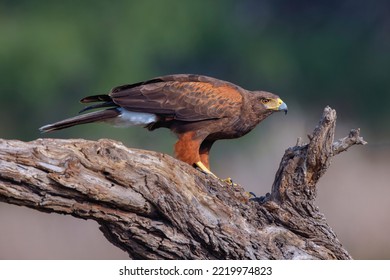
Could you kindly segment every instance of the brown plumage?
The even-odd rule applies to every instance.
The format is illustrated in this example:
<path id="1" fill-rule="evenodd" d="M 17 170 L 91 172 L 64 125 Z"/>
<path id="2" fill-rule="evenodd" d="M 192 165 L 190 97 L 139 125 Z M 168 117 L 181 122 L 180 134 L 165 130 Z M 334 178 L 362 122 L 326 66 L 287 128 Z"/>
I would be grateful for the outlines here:
<path id="1" fill-rule="evenodd" d="M 200 167 L 204 171 L 210 174 L 209 165 L 209 154 L 211 147 L 216 140 L 236 138 L 240 137 L 251 131 L 258 123 L 274 112 L 283 110 L 287 113 L 287 107 L 278 96 L 268 92 L 260 91 L 249 91 L 231 83 L 206 76 L 181 74 L 158 77 L 144 82 L 116 87 L 107 95 L 99 95 L 86 97 L 81 100 L 82 103 L 100 102 L 84 108 L 81 112 L 97 109 L 105 109 L 84 114 L 52 124 L 47 125 L 40 128 L 42 132 L 57 130 L 80 124 L 95 122 L 107 122 L 118 126 L 143 125 L 150 130 L 162 127 L 168 128 L 178 135 L 178 140 L 175 146 L 175 154 L 177 158 L 194 166 Z"/>

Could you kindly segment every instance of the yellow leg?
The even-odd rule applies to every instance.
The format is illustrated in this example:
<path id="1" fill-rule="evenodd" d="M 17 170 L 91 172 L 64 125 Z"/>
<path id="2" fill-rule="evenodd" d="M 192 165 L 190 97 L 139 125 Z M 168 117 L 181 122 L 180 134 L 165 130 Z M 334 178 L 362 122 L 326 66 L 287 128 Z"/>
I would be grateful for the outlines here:
<path id="1" fill-rule="evenodd" d="M 212 175 L 217 178 L 217 176 L 213 173 L 200 161 L 199 161 L 194 164 L 198 167 L 204 172 L 208 174 Z"/>
<path id="2" fill-rule="evenodd" d="M 207 174 L 209 174 L 213 176 L 221 181 L 230 185 L 233 187 L 236 185 L 232 180 L 230 177 L 226 179 L 221 179 L 218 177 L 213 173 L 200 161 L 196 162 L 195 165 L 201 169 L 201 170 Z M 250 192 L 246 192 L 248 198 L 256 198 L 256 196 L 254 193 Z"/>
<path id="3" fill-rule="evenodd" d="M 207 174 L 209 174 L 222 181 L 233 186 L 236 185 L 233 182 L 230 177 L 226 179 L 221 179 L 218 177 L 213 173 L 200 161 L 196 162 L 195 165 L 201 169 L 201 170 Z"/>

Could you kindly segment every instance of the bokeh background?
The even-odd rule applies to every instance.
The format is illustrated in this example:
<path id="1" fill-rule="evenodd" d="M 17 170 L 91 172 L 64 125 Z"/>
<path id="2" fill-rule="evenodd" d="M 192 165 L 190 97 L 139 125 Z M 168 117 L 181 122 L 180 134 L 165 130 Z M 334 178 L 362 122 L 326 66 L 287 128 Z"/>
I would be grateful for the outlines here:
<path id="1" fill-rule="evenodd" d="M 270 191 L 274 176 L 285 149 L 294 145 L 298 137 L 305 139 L 317 123 L 326 104 L 338 111 L 337 137 L 345 137 L 351 128 L 360 127 L 368 145 L 355 147 L 335 157 L 329 170 L 320 181 L 317 203 L 345 247 L 357 259 L 390 259 L 390 129 L 390 5 L 388 1 L 339 0 L 335 1 L 228 1 L 147 0 L 143 1 L 59 1 L 1 0 L 0 6 L 0 138 L 30 141 L 40 137 L 100 139 L 110 138 L 122 141 L 126 146 L 160 151 L 171 155 L 175 138 L 169 131 L 162 129 L 151 133 L 141 128 L 118 129 L 102 124 L 87 125 L 45 135 L 38 133 L 38 127 L 76 114 L 82 107 L 77 101 L 86 95 L 106 93 L 114 86 L 141 81 L 165 74 L 182 73 L 203 74 L 230 81 L 248 89 L 261 89 L 279 94 L 289 107 L 288 115 L 274 114 L 249 134 L 240 139 L 220 142 L 215 145 L 211 158 L 213 171 L 221 177 L 230 177 L 260 196 Z M 127 258 L 126 254 L 106 241 L 95 222 L 80 220 L 68 216 L 42 213 L 26 208 L 0 203 L 0 259 L 114 259 Z"/>

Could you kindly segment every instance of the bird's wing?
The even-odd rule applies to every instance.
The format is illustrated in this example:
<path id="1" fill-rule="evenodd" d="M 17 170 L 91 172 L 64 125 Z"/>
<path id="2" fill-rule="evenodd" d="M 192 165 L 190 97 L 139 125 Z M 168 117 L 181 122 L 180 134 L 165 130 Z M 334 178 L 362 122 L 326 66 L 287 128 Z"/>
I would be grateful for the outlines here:
<path id="1" fill-rule="evenodd" d="M 172 117 L 173 119 L 183 121 L 196 121 L 220 118 L 232 116 L 239 113 L 242 102 L 241 88 L 230 83 L 204 76 L 179 74 L 161 77 L 156 78 L 152 80 L 131 85 L 120 86 L 113 89 L 109 94 L 113 102 L 119 106 L 131 111 L 150 113 Z"/>

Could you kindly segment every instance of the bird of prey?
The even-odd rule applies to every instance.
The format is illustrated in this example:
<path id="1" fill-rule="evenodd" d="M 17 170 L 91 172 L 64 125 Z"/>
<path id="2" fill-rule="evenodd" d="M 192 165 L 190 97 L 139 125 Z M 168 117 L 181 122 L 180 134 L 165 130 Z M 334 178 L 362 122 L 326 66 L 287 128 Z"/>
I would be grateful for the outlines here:
<path id="1" fill-rule="evenodd" d="M 80 113 L 87 111 L 91 112 L 83 114 L 41 127 L 41 132 L 48 132 L 82 124 L 97 122 L 105 122 L 120 127 L 126 127 L 136 125 L 142 125 L 150 131 L 161 127 L 168 128 L 176 134 L 178 138 L 174 148 L 176 158 L 215 176 L 210 170 L 209 163 L 209 156 L 210 150 L 215 141 L 222 139 L 231 139 L 240 137 L 248 133 L 259 123 L 274 112 L 281 111 L 287 112 L 287 106 L 277 95 L 263 91 L 249 91 L 231 83 L 207 76 L 188 74 L 178 74 L 158 77 L 142 82 L 115 87 L 106 95 L 99 95 L 89 96 L 81 99 L 81 103 L 96 103 L 84 108 Z"/>

